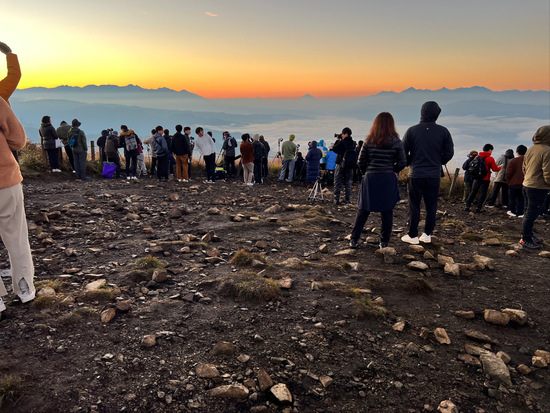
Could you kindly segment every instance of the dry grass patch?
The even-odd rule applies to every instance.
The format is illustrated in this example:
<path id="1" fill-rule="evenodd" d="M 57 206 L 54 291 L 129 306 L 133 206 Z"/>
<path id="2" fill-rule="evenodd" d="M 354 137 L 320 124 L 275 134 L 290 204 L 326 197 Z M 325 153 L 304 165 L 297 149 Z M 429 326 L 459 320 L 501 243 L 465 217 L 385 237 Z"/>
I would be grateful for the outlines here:
<path id="1" fill-rule="evenodd" d="M 254 260 L 267 264 L 267 260 L 262 254 L 258 253 L 247 252 L 247 251 L 240 249 L 234 256 L 231 260 L 231 264 L 239 267 L 243 267 L 250 266 Z"/>
<path id="2" fill-rule="evenodd" d="M 53 289 L 57 292 L 59 292 L 67 289 L 69 285 L 70 284 L 66 281 L 62 279 L 57 279 L 53 280 L 45 280 L 39 281 L 34 283 L 35 289 L 38 290 L 45 287 L 49 287 Z"/>
<path id="3" fill-rule="evenodd" d="M 409 279 L 405 282 L 404 289 L 408 292 L 414 294 L 428 294 L 435 291 L 435 287 L 428 281 L 422 278 L 413 278 Z"/>
<path id="4" fill-rule="evenodd" d="M 59 299 L 55 296 L 40 296 L 42 297 L 37 297 L 31 302 L 31 306 L 36 309 L 40 310 L 48 308 L 52 308 L 58 305 L 59 301 Z"/>
<path id="5" fill-rule="evenodd" d="M 355 294 L 354 302 L 356 309 L 356 316 L 359 318 L 375 318 L 373 319 L 384 318 L 388 314 L 388 310 L 384 307 L 375 303 L 369 296 Z"/>
<path id="6" fill-rule="evenodd" d="M 85 301 L 90 301 L 107 302 L 112 301 L 115 297 L 115 291 L 111 288 L 102 288 L 96 290 L 86 291 L 82 294 L 81 298 Z"/>
<path id="7" fill-rule="evenodd" d="M 129 264 L 130 271 L 126 273 L 126 277 L 137 283 L 151 279 L 153 272 L 157 269 L 166 267 L 166 263 L 150 255 L 149 256 L 143 257 L 137 260 L 133 263 Z"/>
<path id="8" fill-rule="evenodd" d="M 245 301 L 258 302 L 267 302 L 277 298 L 280 292 L 280 288 L 276 282 L 272 279 L 260 276 L 253 272 L 245 271 L 246 272 L 233 273 L 223 279 L 220 285 L 219 292 L 222 296 L 229 297 Z"/>
<path id="9" fill-rule="evenodd" d="M 475 242 L 479 242 L 483 241 L 484 237 L 481 235 L 477 233 L 464 232 L 466 233 L 462 233 L 459 238 L 462 240 Z"/>
<path id="10" fill-rule="evenodd" d="M 13 375 L 5 375 L 0 377 L 0 410 L 6 404 L 11 402 L 15 400 L 19 393 L 20 393 L 23 381 L 20 377 Z"/>
<path id="11" fill-rule="evenodd" d="M 88 307 L 81 307 L 74 310 L 68 314 L 63 315 L 58 319 L 59 323 L 67 325 L 72 324 L 76 324 L 80 322 L 85 318 L 93 316 L 99 313 L 99 310 Z"/>

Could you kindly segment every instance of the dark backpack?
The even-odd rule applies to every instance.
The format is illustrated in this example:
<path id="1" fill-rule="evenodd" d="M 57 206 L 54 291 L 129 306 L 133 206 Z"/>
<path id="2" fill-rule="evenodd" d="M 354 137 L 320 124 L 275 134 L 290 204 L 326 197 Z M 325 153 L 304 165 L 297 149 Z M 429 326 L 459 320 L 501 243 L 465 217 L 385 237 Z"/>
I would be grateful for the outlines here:
<path id="1" fill-rule="evenodd" d="M 125 146 L 127 151 L 132 151 L 138 149 L 138 145 L 136 137 L 136 135 L 132 133 L 132 134 L 129 135 L 125 137 Z"/>
<path id="2" fill-rule="evenodd" d="M 468 167 L 468 171 L 473 180 L 481 180 L 487 176 L 488 171 L 487 166 L 485 161 L 487 157 L 481 157 L 478 155 L 471 161 Z"/>
<path id="3" fill-rule="evenodd" d="M 80 131 L 78 131 L 70 138 L 69 145 L 72 148 L 76 147 L 77 143 L 77 139 Z"/>

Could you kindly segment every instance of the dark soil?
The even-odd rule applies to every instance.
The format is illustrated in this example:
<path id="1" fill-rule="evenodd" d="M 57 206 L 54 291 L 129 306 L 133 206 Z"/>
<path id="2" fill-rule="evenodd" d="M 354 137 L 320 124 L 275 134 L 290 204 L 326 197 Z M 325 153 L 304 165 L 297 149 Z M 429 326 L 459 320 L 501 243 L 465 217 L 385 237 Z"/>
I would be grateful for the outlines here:
<path id="1" fill-rule="evenodd" d="M 348 247 L 347 237 L 354 219 L 356 206 L 335 207 L 331 202 L 308 204 L 305 187 L 274 183 L 246 187 L 240 182 L 159 184 L 154 180 L 73 182 L 66 176 L 26 180 L 24 186 L 36 272 L 35 284 L 54 287 L 57 296 L 7 308 L 6 319 L 0 322 L 0 378 L 9 374 L 22 379 L 14 398 L 0 407 L 5 412 L 239 412 L 258 411 L 316 412 L 434 412 L 442 400 L 452 400 L 461 412 L 550 412 L 550 369 L 531 367 L 531 359 L 537 349 L 550 350 L 549 294 L 550 290 L 549 259 L 521 249 L 517 257 L 504 254 L 518 242 L 522 220 L 509 218 L 503 210 L 493 209 L 478 215 L 467 215 L 459 201 L 440 198 L 436 237 L 425 250 L 453 257 L 456 263 L 471 264 L 475 253 L 496 259 L 495 270 L 464 270 L 461 276 L 446 275 L 438 263 L 416 252 L 415 258 L 430 265 L 429 271 L 420 272 L 409 269 L 409 246 L 398 239 L 406 225 L 407 205 L 402 201 L 395 210 L 394 233 L 390 244 L 398 254 L 386 262 L 376 254 L 380 214 L 372 214 L 363 235 L 375 238 L 350 255 L 334 255 Z M 464 330 L 478 330 L 499 343 L 486 346 L 493 352 L 504 351 L 510 356 L 511 387 L 486 376 L 482 367 L 469 365 L 457 358 L 468 341 Z M 281 289 L 276 297 L 244 291 L 238 299 L 239 290 L 231 281 L 240 276 L 276 280 L 292 278 L 291 289 Z M 528 325 L 497 326 L 484 321 L 484 309 L 520 308 L 528 312 Z M 258 390 L 257 369 L 265 368 L 275 383 L 285 383 L 295 399 L 292 405 L 279 405 L 270 392 Z M 170 277 L 163 283 L 152 282 L 150 273 L 139 272 L 131 264 L 148 254 L 163 261 Z M 208 389 L 231 383 L 242 383 L 251 391 L 246 401 L 210 397 Z M 249 261 L 239 268 L 229 262 L 240 249 L 263 256 L 268 265 Z M 198 363 L 215 364 L 222 376 L 212 379 L 199 378 L 195 370 Z M 102 324 L 99 313 L 122 302 L 130 303 L 128 312 L 117 310 L 114 320 Z M 212 355 L 212 348 L 221 341 L 231 342 L 237 349 L 233 355 Z M 100 294 L 83 294 L 86 283 L 105 278 L 107 285 Z M 450 346 L 437 343 L 432 331 L 444 327 L 451 340 Z M 536 224 L 539 237 L 550 238 L 549 224 L 539 220 Z M 147 349 L 140 344 L 143 336 L 156 335 L 156 345 Z M 475 320 L 456 317 L 456 310 L 474 310 Z M 514 369 L 523 363 L 534 370 L 526 377 Z M 6 249 L 0 249 L 2 268 L 9 268 Z M 49 222 L 33 223 L 41 211 L 50 216 Z M 482 246 L 486 238 L 498 238 L 502 245 Z M 280 264 L 290 257 L 302 261 L 290 267 Z M 391 328 L 400 319 L 406 323 L 402 332 Z M 328 376 L 334 381 L 325 388 L 318 378 Z M 282 207 L 278 213 L 263 212 L 274 204 Z M 431 331 L 427 339 L 420 336 L 423 326 Z M 169 201 L 170 193 L 179 194 L 179 200 Z M 317 250 L 326 243 L 326 254 Z M 237 356 L 250 355 L 248 362 Z M 129 220 L 128 213 L 140 216 Z"/>

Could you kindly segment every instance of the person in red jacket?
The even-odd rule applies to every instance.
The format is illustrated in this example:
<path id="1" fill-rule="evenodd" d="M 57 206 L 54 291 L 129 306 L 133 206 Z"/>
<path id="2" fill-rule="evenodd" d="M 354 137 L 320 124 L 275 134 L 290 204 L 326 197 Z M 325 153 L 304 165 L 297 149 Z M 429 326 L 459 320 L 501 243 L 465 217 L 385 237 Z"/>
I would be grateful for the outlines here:
<path id="1" fill-rule="evenodd" d="M 495 160 L 491 155 L 494 148 L 492 144 L 485 144 L 482 152 L 480 152 L 478 156 L 484 158 L 487 172 L 483 178 L 474 180 L 471 193 L 466 202 L 465 210 L 470 212 L 470 208 L 473 203 L 479 190 L 479 196 L 475 212 L 478 213 L 482 212 L 482 208 L 487 197 L 491 175 L 491 171 L 497 172 L 501 170 L 501 167 L 497 166 Z"/>
<path id="2" fill-rule="evenodd" d="M 524 145 L 519 145 L 516 149 L 517 157 L 509 161 L 506 171 L 506 180 L 509 192 L 509 203 L 508 205 L 509 209 L 507 214 L 513 217 L 523 217 L 524 209 L 523 182 L 524 176 L 522 168 L 523 164 L 524 156 L 527 151 L 527 147 Z"/>
<path id="3" fill-rule="evenodd" d="M 249 186 L 253 186 L 253 180 L 254 176 L 253 172 L 254 162 L 254 148 L 250 141 L 250 134 L 246 133 L 242 135 L 242 142 L 240 146 L 241 159 L 241 163 L 243 168 L 243 176 L 245 184 Z"/>

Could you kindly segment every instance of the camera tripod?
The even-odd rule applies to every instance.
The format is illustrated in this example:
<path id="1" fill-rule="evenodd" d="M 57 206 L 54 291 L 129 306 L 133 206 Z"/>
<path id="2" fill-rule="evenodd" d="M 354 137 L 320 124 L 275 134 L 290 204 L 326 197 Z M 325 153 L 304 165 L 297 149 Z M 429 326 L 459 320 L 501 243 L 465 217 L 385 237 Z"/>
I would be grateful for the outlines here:
<path id="1" fill-rule="evenodd" d="M 319 201 L 324 202 L 324 197 L 322 184 L 321 179 L 321 177 L 318 177 L 313 186 L 308 190 L 308 194 L 307 199 L 309 201 L 314 202 L 317 200 L 321 200 Z"/>

